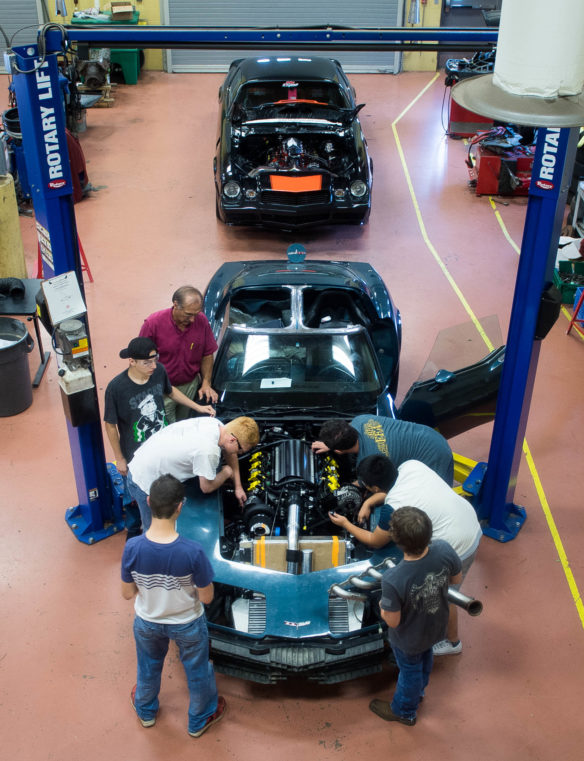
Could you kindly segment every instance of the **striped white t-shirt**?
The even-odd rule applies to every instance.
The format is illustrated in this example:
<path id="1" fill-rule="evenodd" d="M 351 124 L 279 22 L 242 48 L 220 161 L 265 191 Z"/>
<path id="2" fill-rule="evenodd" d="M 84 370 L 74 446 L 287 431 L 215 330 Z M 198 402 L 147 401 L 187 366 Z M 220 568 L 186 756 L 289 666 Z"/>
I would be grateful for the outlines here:
<path id="1" fill-rule="evenodd" d="M 155 623 L 168 624 L 187 623 L 201 616 L 204 611 L 202 603 L 198 600 L 197 587 L 207 587 L 213 580 L 213 570 L 199 543 L 180 536 L 171 543 L 159 543 L 148 539 L 146 534 L 127 540 L 122 559 L 121 577 L 124 582 L 134 582 L 139 589 L 135 602 L 135 612 L 141 618 Z"/>

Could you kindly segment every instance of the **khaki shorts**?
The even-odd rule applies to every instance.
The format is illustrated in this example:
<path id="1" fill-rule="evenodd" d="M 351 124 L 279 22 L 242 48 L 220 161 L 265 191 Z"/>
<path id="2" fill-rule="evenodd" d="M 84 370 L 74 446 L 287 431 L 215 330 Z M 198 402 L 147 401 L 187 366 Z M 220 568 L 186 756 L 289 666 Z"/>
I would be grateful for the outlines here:
<path id="1" fill-rule="evenodd" d="M 167 395 L 164 400 L 164 404 L 165 412 L 168 424 L 187 419 L 193 411 L 189 408 L 175 402 Z M 174 386 L 189 398 L 196 401 L 196 394 L 201 384 L 201 380 L 200 375 L 197 375 L 194 380 L 188 383 Z"/>

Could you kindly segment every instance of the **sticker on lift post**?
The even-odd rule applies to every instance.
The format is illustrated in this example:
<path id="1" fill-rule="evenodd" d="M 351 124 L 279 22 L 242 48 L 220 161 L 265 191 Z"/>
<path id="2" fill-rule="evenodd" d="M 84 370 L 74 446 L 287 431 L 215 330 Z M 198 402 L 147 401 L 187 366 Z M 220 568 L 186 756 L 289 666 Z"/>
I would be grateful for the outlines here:
<path id="1" fill-rule="evenodd" d="M 533 182 L 530 192 L 543 195 L 560 187 L 563 166 L 558 163 L 557 156 L 560 151 L 564 152 L 570 130 L 550 127 L 543 130 L 543 140 L 538 138 L 532 173 Z"/>
<path id="2" fill-rule="evenodd" d="M 38 242 L 40 252 L 43 263 L 44 261 L 54 272 L 54 265 L 52 248 L 49 231 L 37 220 L 36 223 Z"/>
<path id="3" fill-rule="evenodd" d="M 87 312 L 75 272 L 70 271 L 44 281 L 41 285 L 46 302 L 52 324 L 55 326 L 68 319 L 79 317 Z"/>

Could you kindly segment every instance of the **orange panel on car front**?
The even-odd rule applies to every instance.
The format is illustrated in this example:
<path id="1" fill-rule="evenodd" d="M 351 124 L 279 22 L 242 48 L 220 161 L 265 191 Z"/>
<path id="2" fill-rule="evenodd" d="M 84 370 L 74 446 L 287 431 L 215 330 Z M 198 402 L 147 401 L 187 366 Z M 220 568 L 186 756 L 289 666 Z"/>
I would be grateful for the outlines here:
<path id="1" fill-rule="evenodd" d="M 317 191 L 322 189 L 322 175 L 306 175 L 294 177 L 283 175 L 270 175 L 270 185 L 272 190 L 288 192 L 298 192 Z"/>

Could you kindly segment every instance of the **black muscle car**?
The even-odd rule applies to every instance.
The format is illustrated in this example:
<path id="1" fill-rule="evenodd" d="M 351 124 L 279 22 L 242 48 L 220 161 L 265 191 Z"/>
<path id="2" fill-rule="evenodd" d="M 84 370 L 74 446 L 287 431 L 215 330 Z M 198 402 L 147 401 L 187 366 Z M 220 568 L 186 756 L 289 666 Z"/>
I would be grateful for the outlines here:
<path id="1" fill-rule="evenodd" d="M 214 168 L 217 217 L 228 224 L 269 226 L 284 229 L 294 229 L 304 226 L 343 223 L 363 224 L 369 217 L 371 200 L 372 166 L 358 116 L 362 105 L 355 104 L 355 93 L 338 61 L 316 56 L 282 56 L 261 58 L 247 58 L 234 61 L 219 92 L 220 109 Z"/>

